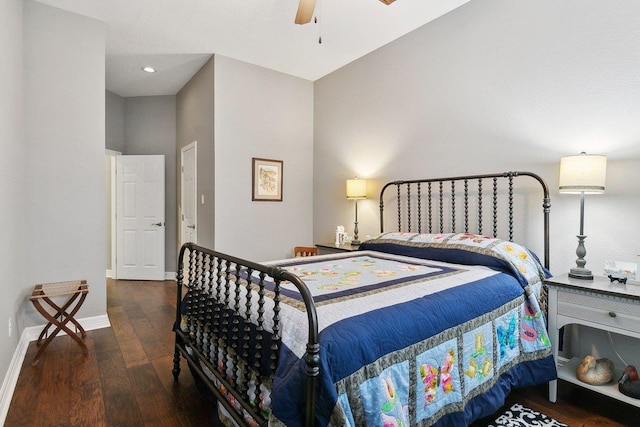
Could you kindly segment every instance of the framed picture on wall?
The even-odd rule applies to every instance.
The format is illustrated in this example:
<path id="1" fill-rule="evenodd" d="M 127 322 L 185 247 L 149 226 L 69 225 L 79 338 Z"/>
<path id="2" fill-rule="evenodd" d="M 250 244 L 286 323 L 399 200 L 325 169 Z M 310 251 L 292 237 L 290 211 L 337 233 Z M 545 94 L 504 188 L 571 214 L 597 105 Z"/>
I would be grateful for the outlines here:
<path id="1" fill-rule="evenodd" d="M 258 158 L 252 158 L 252 201 L 282 201 L 283 173 L 283 161 L 277 160 Z"/>

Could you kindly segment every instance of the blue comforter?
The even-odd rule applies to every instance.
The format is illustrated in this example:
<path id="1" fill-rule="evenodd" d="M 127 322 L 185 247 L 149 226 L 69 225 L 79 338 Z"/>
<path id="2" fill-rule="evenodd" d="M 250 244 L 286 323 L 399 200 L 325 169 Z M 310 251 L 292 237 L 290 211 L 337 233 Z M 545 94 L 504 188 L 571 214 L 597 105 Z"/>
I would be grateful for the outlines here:
<path id="1" fill-rule="evenodd" d="M 363 244 L 361 249 L 377 251 L 293 261 L 282 265 L 300 275 L 314 293 L 320 320 L 321 367 L 316 410 L 317 425 L 388 426 L 431 425 L 466 425 L 474 420 L 491 414 L 500 406 L 511 388 L 545 382 L 555 378 L 556 372 L 542 315 L 536 296 L 546 272 L 532 253 L 510 242 L 469 235 L 427 235 L 393 233 Z M 305 370 L 301 345 L 283 337 L 284 347 L 272 389 L 272 408 L 275 425 L 279 421 L 291 427 L 303 425 Z"/>

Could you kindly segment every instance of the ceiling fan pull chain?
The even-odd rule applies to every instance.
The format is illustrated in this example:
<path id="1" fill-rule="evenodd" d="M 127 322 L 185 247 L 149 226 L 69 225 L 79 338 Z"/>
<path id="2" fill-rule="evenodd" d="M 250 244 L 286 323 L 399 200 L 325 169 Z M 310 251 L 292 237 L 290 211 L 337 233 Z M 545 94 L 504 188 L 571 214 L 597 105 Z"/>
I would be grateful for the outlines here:
<path id="1" fill-rule="evenodd" d="M 322 1 L 319 1 L 319 6 L 315 15 L 314 16 L 314 23 L 318 25 L 318 15 L 322 13 Z M 320 44 L 322 44 L 322 27 L 321 22 L 318 28 L 318 35 L 319 33 L 318 42 Z"/>
<path id="2" fill-rule="evenodd" d="M 319 25 L 319 29 L 318 34 L 319 32 L 318 43 L 321 44 L 322 44 L 321 28 Z M 318 19 L 316 15 L 314 18 L 314 23 L 316 24 L 318 23 Z"/>

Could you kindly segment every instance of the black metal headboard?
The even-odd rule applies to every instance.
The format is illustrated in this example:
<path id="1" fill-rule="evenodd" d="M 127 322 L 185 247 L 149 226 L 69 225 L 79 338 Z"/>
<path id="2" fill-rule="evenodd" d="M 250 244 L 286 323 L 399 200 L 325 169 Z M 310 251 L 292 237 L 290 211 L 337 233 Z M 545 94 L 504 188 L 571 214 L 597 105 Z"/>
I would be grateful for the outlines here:
<path id="1" fill-rule="evenodd" d="M 513 241 L 515 219 L 520 217 L 516 209 L 526 210 L 527 203 L 523 199 L 533 195 L 542 187 L 544 266 L 549 269 L 549 223 L 550 201 L 548 186 L 540 176 L 530 172 L 517 171 L 491 174 L 395 181 L 387 183 L 382 189 L 380 195 L 380 231 L 385 232 L 385 191 L 391 187 L 396 187 L 396 194 L 387 195 L 386 201 L 393 203 L 395 199 L 397 215 L 397 231 L 427 233 L 467 232 L 477 234 L 487 234 L 507 240 Z M 519 181 L 517 189 L 513 184 L 517 177 L 532 178 L 536 181 L 527 180 L 529 184 Z"/>

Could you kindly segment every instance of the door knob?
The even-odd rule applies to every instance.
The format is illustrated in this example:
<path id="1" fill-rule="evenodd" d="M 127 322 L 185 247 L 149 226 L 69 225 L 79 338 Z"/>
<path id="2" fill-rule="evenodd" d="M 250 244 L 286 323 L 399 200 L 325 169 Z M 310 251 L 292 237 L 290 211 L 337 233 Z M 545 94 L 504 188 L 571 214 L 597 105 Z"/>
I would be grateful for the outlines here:
<path id="1" fill-rule="evenodd" d="M 157 222 L 159 223 L 154 223 L 150 225 L 157 226 L 163 226 L 164 224 L 164 222 Z"/>

